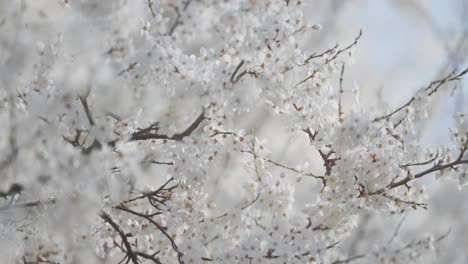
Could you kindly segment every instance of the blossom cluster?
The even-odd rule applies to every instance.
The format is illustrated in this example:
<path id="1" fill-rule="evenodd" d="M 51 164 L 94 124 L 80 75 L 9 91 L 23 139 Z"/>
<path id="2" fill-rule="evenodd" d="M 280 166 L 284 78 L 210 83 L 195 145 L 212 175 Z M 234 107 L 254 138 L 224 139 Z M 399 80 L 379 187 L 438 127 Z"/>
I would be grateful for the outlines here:
<path id="1" fill-rule="evenodd" d="M 417 179 L 433 173 L 458 182 L 461 188 L 467 183 L 468 126 L 465 113 L 456 113 L 456 127 L 452 128 L 453 144 L 435 149 L 421 147 L 419 124 L 428 117 L 427 107 L 447 83 L 458 81 L 468 70 L 455 72 L 424 87 L 398 109 L 380 113 L 370 113 L 359 104 L 359 87 L 343 87 L 343 72 L 353 63 L 353 51 L 358 45 L 362 32 L 356 32 L 356 38 L 324 51 L 308 44 L 307 35 L 322 29 L 304 13 L 315 4 L 311 1 L 289 0 L 242 0 L 230 1 L 196 0 L 80 1 L 66 0 L 43 9 L 40 4 L 0 3 L 0 94 L 1 150 L 0 173 L 3 200 L 0 209 L 0 237 L 11 244 L 0 244 L 9 261 L 20 263 L 92 263 L 92 259 L 117 263 L 122 260 L 129 263 L 344 263 L 357 259 L 373 263 L 406 263 L 433 249 L 438 238 L 426 237 L 403 248 L 380 240 L 370 251 L 350 256 L 338 244 L 359 227 L 359 218 L 369 210 L 391 215 L 427 208 L 425 188 Z M 298 150 L 292 160 L 283 161 L 278 153 L 269 150 L 294 140 L 306 141 L 305 152 Z M 353 102 L 342 99 L 345 93 L 355 97 Z M 277 143 L 266 140 L 272 135 L 281 139 Z M 312 167 L 306 162 L 313 154 L 315 159 Z M 268 119 L 275 124 L 272 129 L 266 123 Z"/>

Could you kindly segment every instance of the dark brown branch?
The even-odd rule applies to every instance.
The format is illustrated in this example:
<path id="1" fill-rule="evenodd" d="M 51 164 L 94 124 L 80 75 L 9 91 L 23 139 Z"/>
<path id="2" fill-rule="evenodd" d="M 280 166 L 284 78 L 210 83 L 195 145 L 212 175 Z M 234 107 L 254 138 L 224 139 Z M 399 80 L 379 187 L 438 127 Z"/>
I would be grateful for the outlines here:
<path id="1" fill-rule="evenodd" d="M 237 135 L 235 132 L 227 131 L 223 131 L 215 130 L 215 132 L 214 133 L 210 135 L 210 137 L 214 137 L 219 135 L 223 135 L 223 137 L 226 137 L 226 135 L 238 136 Z"/>
<path id="2" fill-rule="evenodd" d="M 321 224 L 319 225 L 318 225 L 312 228 L 313 231 L 323 231 L 330 230 L 330 228 L 328 226 Z"/>
<path id="3" fill-rule="evenodd" d="M 162 139 L 180 141 L 185 137 L 190 135 L 200 124 L 205 118 L 204 111 L 203 111 L 192 124 L 186 129 L 182 132 L 169 136 L 165 134 L 161 134 L 157 133 L 159 129 L 158 123 L 151 124 L 149 127 L 142 129 L 131 134 L 129 141 L 134 141 L 154 139 Z M 116 143 L 121 139 L 115 139 L 106 143 L 111 147 L 115 147 Z"/>
<path id="4" fill-rule="evenodd" d="M 17 204 L 14 204 L 0 207 L 0 212 L 9 210 L 18 209 L 22 209 L 27 208 L 34 207 L 38 206 L 42 204 L 40 201 L 35 201 L 33 202 L 29 202 Z"/>
<path id="5" fill-rule="evenodd" d="M 102 211 L 101 212 L 99 216 L 103 219 L 103 220 L 111 225 L 114 230 L 118 232 L 126 249 L 126 257 L 130 260 L 135 264 L 139 263 L 137 256 L 133 251 L 131 246 L 125 234 L 119 226 L 112 219 L 106 212 Z"/>
<path id="6" fill-rule="evenodd" d="M 93 126 L 95 123 L 90 110 L 89 107 L 87 100 L 88 94 L 89 96 L 89 90 L 86 95 L 83 95 L 79 97 L 81 103 L 85 111 L 86 116 L 89 122 L 90 126 Z"/>
<path id="7" fill-rule="evenodd" d="M 167 228 L 162 226 L 147 215 L 134 211 L 130 209 L 122 204 L 120 205 L 115 207 L 115 208 L 137 216 L 141 217 L 145 219 L 155 226 L 159 231 L 163 233 L 163 234 L 171 243 L 173 250 L 177 252 L 178 254 L 179 263 L 183 263 L 182 258 L 183 253 L 178 250 L 178 247 L 171 235 L 166 231 Z"/>
<path id="8" fill-rule="evenodd" d="M 235 83 L 239 82 L 242 78 L 244 76 L 247 74 L 248 74 L 252 77 L 257 78 L 260 76 L 260 73 L 256 71 L 248 70 L 250 71 L 245 70 L 243 71 L 237 76 L 233 82 L 234 83 Z"/>
<path id="9" fill-rule="evenodd" d="M 357 255 L 346 259 L 341 260 L 337 260 L 331 263 L 334 264 L 338 264 L 349 263 L 355 260 L 365 257 L 365 255 L 363 254 L 359 254 L 361 255 Z"/>
<path id="10" fill-rule="evenodd" d="M 395 182 L 392 181 L 387 187 L 389 189 L 393 189 L 405 185 L 410 182 L 414 180 L 425 176 L 430 174 L 434 172 L 442 171 L 442 170 L 451 168 L 453 169 L 457 168 L 455 166 L 463 164 L 468 164 L 468 159 L 464 159 L 464 156 L 468 149 L 468 138 L 466 138 L 465 141 L 461 147 L 459 155 L 455 161 L 444 164 L 439 163 L 430 168 L 423 171 L 413 176 L 409 173 L 405 178 L 399 181 Z M 374 195 L 386 193 L 383 188 L 374 192 L 366 193 L 368 195 Z"/>
<path id="11" fill-rule="evenodd" d="M 331 175 L 332 168 L 335 166 L 338 159 L 336 158 L 331 158 L 332 155 L 336 152 L 330 149 L 328 153 L 325 154 L 322 150 L 319 150 L 319 153 L 322 158 L 322 159 L 324 162 L 324 166 L 326 170 L 325 175 L 327 176 Z M 331 147 L 330 145 L 329 147 Z"/>
<path id="12" fill-rule="evenodd" d="M 176 185 L 169 188 L 166 188 L 167 185 L 175 179 L 173 177 L 168 180 L 161 186 L 156 190 L 155 191 L 145 192 L 141 194 L 141 195 L 131 199 L 125 201 L 122 203 L 127 203 L 132 202 L 137 200 L 146 198 L 150 196 L 153 196 L 159 193 L 164 190 L 166 190 L 170 191 L 176 187 L 178 186 Z"/>
<path id="13" fill-rule="evenodd" d="M 174 163 L 172 162 L 164 162 L 153 160 L 150 161 L 150 162 L 155 164 L 162 165 L 174 165 Z"/>
<path id="14" fill-rule="evenodd" d="M 315 140 L 315 139 L 318 133 L 318 130 L 314 130 L 314 132 L 311 131 L 310 128 L 305 128 L 307 129 L 302 129 L 302 131 L 306 133 L 308 135 L 310 142 L 316 141 Z"/>
<path id="15" fill-rule="evenodd" d="M 87 99 L 88 96 L 90 91 L 88 90 L 86 94 L 79 97 L 80 99 L 80 101 L 85 111 L 86 116 L 91 127 L 94 126 L 95 123 L 93 118 L 88 104 Z M 86 155 L 91 153 L 95 148 L 98 149 L 100 149 L 102 145 L 101 144 L 97 139 L 93 139 L 93 141 L 90 146 L 86 148 L 82 148 L 82 153 Z M 79 138 L 79 135 L 77 131 L 78 136 Z"/>
<path id="16" fill-rule="evenodd" d="M 464 164 L 468 164 L 468 160 L 464 160 L 458 159 L 453 162 L 441 165 L 437 165 L 424 171 L 414 175 L 414 178 L 410 177 L 407 177 L 388 186 L 388 188 L 392 189 L 406 184 L 412 180 L 420 178 L 433 172 L 440 171 L 448 168 L 452 168 L 457 165 Z"/>
<path id="17" fill-rule="evenodd" d="M 185 137 L 190 135 L 200 124 L 205 118 L 204 114 L 204 110 L 191 125 L 184 131 L 182 133 L 176 134 L 169 138 L 169 139 L 174 140 L 181 140 Z"/>
<path id="18" fill-rule="evenodd" d="M 121 70 L 118 74 L 120 76 L 127 72 L 128 72 L 134 69 L 137 64 L 139 63 L 136 62 L 132 62 L 134 63 L 130 63 L 126 69 Z"/>
<path id="19" fill-rule="evenodd" d="M 239 64 L 238 64 L 236 68 L 232 74 L 230 78 L 230 82 L 234 83 L 235 82 L 235 78 L 238 72 L 242 66 L 245 62 L 244 60 L 241 60 Z"/>
<path id="20" fill-rule="evenodd" d="M 130 141 L 144 140 L 153 139 L 163 139 L 181 141 L 185 137 L 190 135 L 200 124 L 205 118 L 203 111 L 191 125 L 186 129 L 183 132 L 175 134 L 172 136 L 157 133 L 158 128 L 156 123 L 149 127 L 133 133 L 130 138 Z M 114 141 L 109 143 L 112 145 L 116 145 Z"/>

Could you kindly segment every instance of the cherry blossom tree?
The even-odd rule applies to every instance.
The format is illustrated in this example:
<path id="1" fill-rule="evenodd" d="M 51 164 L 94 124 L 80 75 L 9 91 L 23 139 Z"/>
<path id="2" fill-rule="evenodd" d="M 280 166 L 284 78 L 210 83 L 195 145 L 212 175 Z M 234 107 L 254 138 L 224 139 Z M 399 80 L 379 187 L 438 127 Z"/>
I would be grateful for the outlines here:
<path id="1" fill-rule="evenodd" d="M 465 113 L 453 113 L 452 143 L 436 148 L 428 148 L 421 144 L 422 123 L 431 117 L 429 109 L 434 99 L 457 88 L 468 68 L 445 69 L 449 72 L 423 86 L 410 98 L 402 98 L 400 107 L 372 112 L 359 103 L 359 86 L 349 87 L 344 82 L 346 70 L 353 66 L 353 54 L 365 32 L 356 32 L 353 39 L 319 51 L 308 39 L 322 28 L 304 11 L 314 6 L 313 1 L 287 0 L 157 0 L 115 1 L 65 0 L 60 2 L 40 1 L 0 1 L 0 149 L 0 185 L 2 200 L 0 207 L 0 246 L 4 263 L 367 263 L 423 263 L 439 252 L 439 244 L 451 234 L 416 234 L 409 241 L 401 235 L 402 220 L 394 227 L 379 228 L 378 235 L 365 234 L 369 213 L 376 213 L 382 216 L 403 215 L 408 211 L 432 209 L 423 179 L 434 177 L 457 184 L 463 193 L 468 175 L 468 127 Z M 357 240 L 367 240 L 366 248 L 356 246 Z"/>

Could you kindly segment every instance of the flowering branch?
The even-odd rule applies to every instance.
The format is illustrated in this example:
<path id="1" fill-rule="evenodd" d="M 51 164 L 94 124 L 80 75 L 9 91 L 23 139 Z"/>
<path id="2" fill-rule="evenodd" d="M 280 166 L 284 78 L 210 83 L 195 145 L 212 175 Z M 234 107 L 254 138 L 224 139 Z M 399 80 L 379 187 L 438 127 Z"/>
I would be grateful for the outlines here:
<path id="1" fill-rule="evenodd" d="M 140 262 L 139 261 L 136 254 L 134 253 L 125 233 L 122 230 L 112 219 L 106 212 L 102 211 L 101 212 L 99 216 L 103 219 L 103 220 L 111 225 L 114 230 L 118 232 L 125 246 L 126 250 L 126 254 L 127 254 L 124 260 L 127 258 L 133 262 L 134 264 L 138 264 Z"/>
<path id="2" fill-rule="evenodd" d="M 159 129 L 158 123 L 152 124 L 148 127 L 132 133 L 129 140 L 134 141 L 154 139 L 162 139 L 180 141 L 185 137 L 190 135 L 200 124 L 205 118 L 204 111 L 203 111 L 190 126 L 186 128 L 183 132 L 175 134 L 171 136 L 164 134 L 160 134 L 157 132 Z M 107 143 L 113 148 L 120 139 L 116 139 Z"/>
<path id="3" fill-rule="evenodd" d="M 468 164 L 468 159 L 464 159 L 465 154 L 468 149 L 468 139 L 465 139 L 464 143 L 456 160 L 444 164 L 440 163 L 435 165 L 434 166 L 414 175 L 410 173 L 403 179 L 399 181 L 390 183 L 387 187 L 389 189 L 393 189 L 406 184 L 414 180 L 425 176 L 435 172 L 441 171 L 448 168 L 455 169 L 457 165 Z M 369 195 L 380 194 L 384 193 L 385 190 L 383 188 L 373 192 L 368 193 Z"/>
<path id="4" fill-rule="evenodd" d="M 347 51 L 353 47 L 353 46 L 357 45 L 358 42 L 362 36 L 362 29 L 360 29 L 358 36 L 353 40 L 355 41 L 344 48 L 339 50 L 331 57 L 326 59 L 325 64 L 327 64 L 334 60 L 341 54 Z"/>
<path id="5" fill-rule="evenodd" d="M 430 96 L 439 90 L 440 87 L 444 84 L 449 82 L 454 81 L 460 80 L 461 77 L 468 73 L 468 68 L 455 75 L 454 76 L 455 72 L 450 73 L 450 74 L 443 78 L 435 81 L 433 81 L 423 90 L 427 92 L 427 96 Z M 404 109 L 410 106 L 416 98 L 416 96 L 413 96 L 407 102 L 395 110 L 388 114 L 383 116 L 379 117 L 373 119 L 372 122 L 377 122 L 390 117 Z"/>

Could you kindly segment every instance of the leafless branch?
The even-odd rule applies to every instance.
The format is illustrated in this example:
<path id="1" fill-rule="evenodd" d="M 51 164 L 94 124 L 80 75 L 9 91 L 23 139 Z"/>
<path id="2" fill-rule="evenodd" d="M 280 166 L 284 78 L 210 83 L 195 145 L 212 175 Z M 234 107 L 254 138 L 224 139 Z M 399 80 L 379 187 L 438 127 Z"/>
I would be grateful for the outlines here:
<path id="1" fill-rule="evenodd" d="M 118 73 L 119 76 L 123 75 L 123 74 L 132 70 L 133 70 L 138 63 L 136 62 L 132 62 L 134 63 L 131 63 L 127 66 L 128 67 L 122 70 Z"/>

